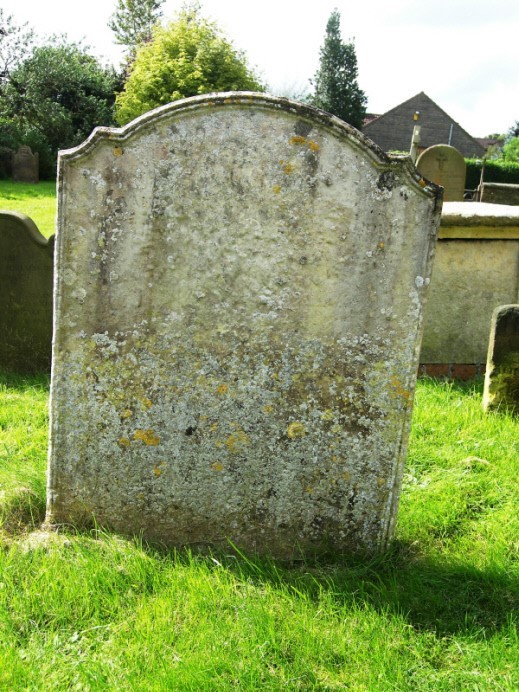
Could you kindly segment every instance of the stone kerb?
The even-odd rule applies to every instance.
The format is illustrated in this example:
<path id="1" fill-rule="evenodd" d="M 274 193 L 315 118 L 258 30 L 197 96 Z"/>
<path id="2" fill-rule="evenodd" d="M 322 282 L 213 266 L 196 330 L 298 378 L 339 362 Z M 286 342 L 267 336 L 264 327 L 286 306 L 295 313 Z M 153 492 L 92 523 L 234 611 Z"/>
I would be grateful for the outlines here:
<path id="1" fill-rule="evenodd" d="M 283 557 L 332 549 L 380 549 L 391 535 L 397 507 L 417 369 L 423 309 L 441 207 L 440 191 L 422 180 L 408 159 L 390 159 L 359 133 L 332 116 L 292 101 L 255 94 L 231 93 L 187 99 L 146 114 L 122 130 L 98 129 L 82 147 L 60 153 L 56 284 L 47 519 L 50 524 L 88 521 L 171 545 L 226 545 L 229 539 L 242 548 Z"/>
<path id="2" fill-rule="evenodd" d="M 452 146 L 444 144 L 438 144 L 428 148 L 420 154 L 416 163 L 417 168 L 424 177 L 429 180 L 444 188 L 444 201 L 459 201 L 463 200 L 464 196 L 466 173 L 466 165 L 462 154 Z"/>
<path id="3" fill-rule="evenodd" d="M 24 214 L 8 211 L 0 211 L 0 363 L 0 367 L 17 372 L 35 372 L 50 370 L 52 331 L 52 301 L 54 237 L 48 240 L 42 236 L 33 221 Z"/>

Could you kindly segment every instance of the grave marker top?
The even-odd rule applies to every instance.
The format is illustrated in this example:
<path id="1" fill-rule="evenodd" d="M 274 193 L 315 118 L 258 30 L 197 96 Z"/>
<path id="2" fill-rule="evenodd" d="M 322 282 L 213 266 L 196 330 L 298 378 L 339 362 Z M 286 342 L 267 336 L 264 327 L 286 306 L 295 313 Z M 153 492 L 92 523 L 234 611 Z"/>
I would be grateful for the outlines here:
<path id="1" fill-rule="evenodd" d="M 228 537 L 241 547 L 288 557 L 299 549 L 318 552 L 331 548 L 379 548 L 391 534 L 398 498 L 416 374 L 423 305 L 441 207 L 438 189 L 423 182 L 408 159 L 390 159 L 357 131 L 330 115 L 291 101 L 255 94 L 232 93 L 186 99 L 147 114 L 121 130 L 98 129 L 82 147 L 61 153 L 55 323 L 48 500 L 48 522 L 78 522 L 94 515 L 100 524 L 171 544 L 225 544 Z"/>
<path id="2" fill-rule="evenodd" d="M 430 147 L 421 153 L 416 163 L 417 168 L 424 177 L 433 182 L 444 187 L 444 201 L 459 201 L 463 200 L 464 195 L 466 172 L 466 166 L 465 161 L 461 153 L 453 147 L 445 144 L 439 144 Z"/>

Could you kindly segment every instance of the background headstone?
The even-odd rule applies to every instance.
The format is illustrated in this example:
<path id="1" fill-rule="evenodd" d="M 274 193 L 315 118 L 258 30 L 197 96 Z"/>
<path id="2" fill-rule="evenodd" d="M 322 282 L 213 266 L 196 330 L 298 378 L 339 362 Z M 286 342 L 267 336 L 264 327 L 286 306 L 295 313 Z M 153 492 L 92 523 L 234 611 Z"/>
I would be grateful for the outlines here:
<path id="1" fill-rule="evenodd" d="M 228 93 L 187 99 L 150 112 L 122 130 L 98 129 L 83 146 L 61 153 L 50 448 L 47 522 L 52 523 L 89 521 L 169 544 L 227 545 L 227 538 L 242 548 L 287 557 L 304 552 L 383 547 L 391 534 L 398 502 L 417 368 L 423 308 L 441 206 L 439 189 L 425 185 L 408 159 L 390 159 L 371 142 L 338 119 L 295 102 L 261 95 Z"/>
<path id="2" fill-rule="evenodd" d="M 12 171 L 13 180 L 18 182 L 35 183 L 39 182 L 39 153 L 33 153 L 30 147 L 23 145 L 13 154 Z"/>
<path id="3" fill-rule="evenodd" d="M 493 314 L 491 326 L 485 381 L 483 404 L 485 410 L 507 410 L 519 415 L 519 304 L 499 306 Z"/>
<path id="4" fill-rule="evenodd" d="M 463 201 L 466 175 L 466 166 L 465 161 L 461 153 L 453 147 L 448 145 L 440 144 L 430 147 L 421 153 L 416 163 L 417 169 L 426 179 L 444 187 L 444 201 Z"/>
<path id="5" fill-rule="evenodd" d="M 51 360 L 53 260 L 54 236 L 49 241 L 43 237 L 32 220 L 23 214 L 5 211 L 0 212 L 0 367 L 13 371 L 24 372 L 50 371 Z"/>
<path id="6" fill-rule="evenodd" d="M 510 205 L 519 205 L 519 185 L 515 184 L 495 183 L 488 183 L 484 182 L 479 188 L 480 201 L 483 202 L 495 204 Z"/>

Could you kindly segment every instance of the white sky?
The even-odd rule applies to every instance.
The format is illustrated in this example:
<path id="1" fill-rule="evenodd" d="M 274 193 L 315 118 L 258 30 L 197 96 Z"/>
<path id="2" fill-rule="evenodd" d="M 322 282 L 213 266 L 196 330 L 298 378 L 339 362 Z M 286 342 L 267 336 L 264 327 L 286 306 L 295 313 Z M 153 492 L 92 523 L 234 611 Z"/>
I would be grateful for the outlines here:
<path id="1" fill-rule="evenodd" d="M 480 137 L 496 132 L 506 132 L 519 118 L 519 0 L 384 0 L 264 0 L 257 2 L 242 0 L 202 0 L 203 14 L 216 22 L 236 47 L 245 51 L 251 66 L 255 67 L 272 93 L 292 95 L 303 92 L 317 68 L 327 20 L 334 7 L 340 11 L 342 32 L 345 41 L 354 37 L 359 69 L 359 84 L 368 97 L 368 111 L 380 114 L 423 91 L 473 136 Z M 115 8 L 116 0 L 0 0 L 0 7 L 19 23 L 28 22 L 40 36 L 66 33 L 70 40 L 84 39 L 96 55 L 118 66 L 121 54 L 106 23 Z M 166 0 L 163 8 L 165 18 L 172 17 L 182 4 L 182 0 Z"/>

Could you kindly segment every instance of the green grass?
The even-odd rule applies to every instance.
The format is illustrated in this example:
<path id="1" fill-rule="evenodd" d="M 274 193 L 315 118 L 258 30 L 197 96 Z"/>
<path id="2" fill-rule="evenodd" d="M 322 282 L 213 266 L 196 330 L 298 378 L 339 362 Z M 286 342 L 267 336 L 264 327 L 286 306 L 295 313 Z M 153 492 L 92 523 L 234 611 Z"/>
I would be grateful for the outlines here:
<path id="1" fill-rule="evenodd" d="M 481 385 L 465 387 L 426 380 L 419 382 L 396 538 L 388 552 L 374 559 L 340 556 L 326 562 L 300 562 L 290 565 L 243 555 L 217 553 L 205 558 L 186 551 L 165 551 L 98 531 L 45 534 L 37 529 L 43 517 L 47 427 L 46 410 L 48 379 L 5 376 L 0 377 L 0 525 L 0 689 L 13 690 L 293 690 L 515 690 L 519 688 L 517 619 L 519 568 L 518 491 L 519 421 L 507 415 L 481 413 Z"/>
<path id="2" fill-rule="evenodd" d="M 55 182 L 43 181 L 37 184 L 31 184 L 0 180 L 0 210 L 16 211 L 27 215 L 34 221 L 42 235 L 49 237 L 55 233 L 56 203 L 56 187 Z"/>

